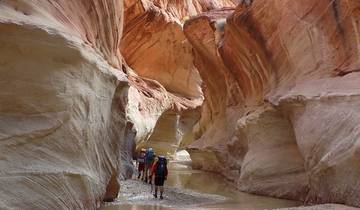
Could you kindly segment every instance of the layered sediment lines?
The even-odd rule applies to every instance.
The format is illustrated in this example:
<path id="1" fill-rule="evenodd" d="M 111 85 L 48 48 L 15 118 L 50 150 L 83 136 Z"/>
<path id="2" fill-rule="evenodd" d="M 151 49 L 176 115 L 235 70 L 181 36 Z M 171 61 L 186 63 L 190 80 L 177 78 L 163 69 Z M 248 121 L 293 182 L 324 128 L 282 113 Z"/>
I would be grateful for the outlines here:
<path id="1" fill-rule="evenodd" d="M 201 115 L 200 125 L 209 123 L 199 140 L 190 145 L 190 151 L 197 167 L 209 170 L 220 171 L 230 179 L 235 181 L 239 189 L 249 192 L 280 197 L 303 200 L 312 203 L 336 202 L 360 207 L 358 199 L 360 192 L 357 179 L 360 175 L 357 169 L 358 148 L 357 105 L 359 90 L 357 86 L 359 75 L 356 71 L 359 67 L 358 31 L 360 16 L 358 12 L 360 5 L 357 1 L 276 1 L 255 0 L 248 4 L 241 4 L 229 15 L 219 11 L 211 11 L 187 21 L 184 27 L 185 34 L 195 49 L 195 62 L 206 86 L 218 86 L 224 89 L 215 88 L 205 97 L 204 110 L 208 99 L 214 106 L 213 110 L 224 109 L 230 111 L 239 108 L 233 127 L 227 126 L 227 131 L 221 126 L 231 118 L 218 112 L 210 111 L 212 118 Z M 225 90 L 237 86 L 235 95 L 228 98 L 237 99 L 233 105 L 226 100 L 218 100 L 217 94 L 224 97 Z M 216 69 L 216 73 L 227 72 L 233 80 L 219 79 L 210 80 L 210 69 Z M 218 26 L 226 18 L 225 27 Z M 213 135 L 221 132 L 227 135 Z M 205 161 L 211 157 L 213 161 Z"/>
<path id="2" fill-rule="evenodd" d="M 121 57 L 118 48 L 122 27 L 122 5 L 120 1 L 8 1 L 0 1 L 0 159 L 0 209 L 97 209 L 104 198 L 111 199 L 117 196 L 118 187 L 117 179 L 125 171 L 120 171 L 125 154 L 122 154 L 123 138 L 125 127 L 125 114 L 119 107 L 127 105 L 121 100 L 115 100 L 127 92 L 123 88 L 127 83 L 126 75 L 113 68 L 121 66 Z"/>

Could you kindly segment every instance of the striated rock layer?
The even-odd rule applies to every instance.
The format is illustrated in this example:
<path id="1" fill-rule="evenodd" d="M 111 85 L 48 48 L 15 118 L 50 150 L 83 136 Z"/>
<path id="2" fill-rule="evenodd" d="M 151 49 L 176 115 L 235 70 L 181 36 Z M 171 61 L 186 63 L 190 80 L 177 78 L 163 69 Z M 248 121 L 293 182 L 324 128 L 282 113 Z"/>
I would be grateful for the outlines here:
<path id="1" fill-rule="evenodd" d="M 125 101 L 121 99 L 126 95 L 127 80 L 124 74 L 114 68 L 121 67 L 121 56 L 118 48 L 122 29 L 122 2 L 117 0 L 109 1 L 94 0 L 84 1 L 54 1 L 2 0 L 0 4 L 0 158 L 0 209 L 97 209 L 103 198 L 110 200 L 117 196 L 118 186 L 116 180 L 124 174 L 124 163 L 128 154 L 124 153 L 126 120 L 124 111 Z"/>
<path id="2" fill-rule="evenodd" d="M 224 9 L 201 14 L 186 22 L 184 29 L 186 36 L 194 48 L 195 63 L 206 86 L 204 103 L 201 118 L 195 130 L 200 138 L 188 147 L 196 167 L 208 170 L 219 171 L 237 184 L 238 188 L 244 191 L 279 197 L 303 200 L 312 203 L 333 202 L 356 206 L 360 206 L 358 198 L 360 195 L 358 161 L 357 101 L 359 92 L 358 84 L 359 78 L 359 38 L 360 1 L 332 1 L 328 0 L 295 2 L 290 0 L 255 0 L 238 5 L 234 12 L 228 12 Z"/>

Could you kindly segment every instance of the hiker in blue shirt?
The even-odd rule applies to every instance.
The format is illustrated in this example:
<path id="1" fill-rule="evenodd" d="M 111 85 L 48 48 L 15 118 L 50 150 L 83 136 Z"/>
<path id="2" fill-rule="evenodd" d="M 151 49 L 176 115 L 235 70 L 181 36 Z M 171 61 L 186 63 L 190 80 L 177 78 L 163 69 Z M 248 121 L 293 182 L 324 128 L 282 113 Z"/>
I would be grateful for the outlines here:
<path id="1" fill-rule="evenodd" d="M 155 155 L 153 148 L 149 148 L 146 150 L 145 161 L 145 181 L 147 184 L 148 180 L 151 185 L 152 183 L 152 181 L 150 176 L 151 172 L 151 167 L 154 161 Z"/>

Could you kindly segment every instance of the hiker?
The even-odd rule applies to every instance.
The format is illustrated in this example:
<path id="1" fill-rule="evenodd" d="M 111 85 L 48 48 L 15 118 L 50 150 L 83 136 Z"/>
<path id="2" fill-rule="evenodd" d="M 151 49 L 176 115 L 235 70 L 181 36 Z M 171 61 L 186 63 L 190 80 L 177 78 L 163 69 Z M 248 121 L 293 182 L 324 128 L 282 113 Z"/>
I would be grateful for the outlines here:
<path id="1" fill-rule="evenodd" d="M 147 184 L 148 180 L 150 184 L 152 184 L 151 180 L 149 175 L 150 175 L 151 171 L 151 167 L 153 163 L 155 155 L 154 152 L 153 148 L 149 148 L 146 150 L 145 161 L 145 181 Z"/>
<path id="2" fill-rule="evenodd" d="M 154 191 L 155 187 L 155 175 L 154 173 L 155 169 L 154 169 L 156 166 L 157 160 L 158 162 L 158 157 L 155 156 L 154 161 L 151 167 L 151 172 L 150 176 L 151 184 L 151 193 L 156 192 Z"/>
<path id="3" fill-rule="evenodd" d="M 160 199 L 163 199 L 164 185 L 164 183 L 167 178 L 168 173 L 167 166 L 167 161 L 165 157 L 163 156 L 158 156 L 158 159 L 156 163 L 152 169 L 154 171 L 152 171 L 155 176 L 155 190 L 154 197 L 157 198 L 158 187 L 159 189 L 160 187 Z"/>
<path id="4" fill-rule="evenodd" d="M 141 176 L 141 180 L 144 180 L 145 174 L 145 157 L 146 149 L 142 148 L 139 154 L 137 159 L 138 169 L 138 178 L 139 180 Z"/>

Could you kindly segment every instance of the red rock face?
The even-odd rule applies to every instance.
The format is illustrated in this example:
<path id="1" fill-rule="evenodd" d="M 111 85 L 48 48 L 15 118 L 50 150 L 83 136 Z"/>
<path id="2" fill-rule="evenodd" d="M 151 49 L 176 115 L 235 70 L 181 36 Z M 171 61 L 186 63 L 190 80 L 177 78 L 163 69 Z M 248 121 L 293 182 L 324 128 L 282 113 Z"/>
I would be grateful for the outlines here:
<path id="1" fill-rule="evenodd" d="M 190 15 L 194 15 L 200 12 L 229 5 L 235 5 L 230 1 L 220 1 L 216 3 L 212 1 L 147 1 L 125 1 L 125 25 L 121 48 L 122 53 L 129 66 L 140 76 L 156 80 L 162 84 L 169 92 L 180 94 L 189 98 L 202 98 L 201 84 L 201 80 L 197 70 L 193 63 L 192 48 L 185 36 L 182 29 L 182 25 L 185 19 L 188 19 Z"/>

